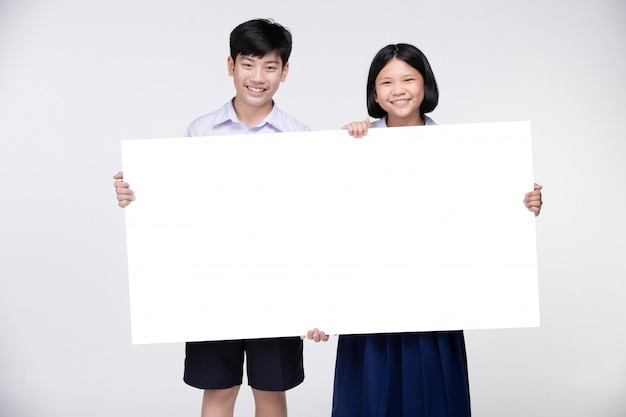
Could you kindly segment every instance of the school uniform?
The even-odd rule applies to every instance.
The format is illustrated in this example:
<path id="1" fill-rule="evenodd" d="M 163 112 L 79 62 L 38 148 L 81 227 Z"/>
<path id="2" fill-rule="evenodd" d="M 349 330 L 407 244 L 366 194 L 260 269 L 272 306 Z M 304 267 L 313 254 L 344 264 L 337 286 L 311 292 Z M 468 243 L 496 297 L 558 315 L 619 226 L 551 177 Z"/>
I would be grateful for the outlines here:
<path id="1" fill-rule="evenodd" d="M 185 132 L 185 136 L 204 136 L 227 135 L 250 134 L 276 133 L 287 132 L 310 131 L 311 129 L 279 108 L 275 103 L 271 111 L 262 122 L 255 126 L 249 128 L 242 122 L 237 117 L 233 104 L 231 100 L 219 108 L 192 121 Z"/>
<path id="2" fill-rule="evenodd" d="M 471 413 L 465 344 L 463 331 L 453 331 L 358 335 L 343 335 L 339 337 L 335 371 L 332 417 L 469 417 Z M 372 122 L 372 128 L 386 127 L 385 118 Z M 425 116 L 426 125 L 435 125 L 434 121 Z"/>
<path id="3" fill-rule="evenodd" d="M 277 338 L 197 342 L 186 342 L 186 350 L 184 380 L 186 384 L 202 389 L 223 389 L 242 384 L 244 356 L 246 357 L 248 383 L 252 388 L 268 391 L 285 391 L 300 384 L 304 380 L 303 359 L 303 343 L 300 337 Z M 200 117 L 191 122 L 186 131 L 185 136 L 203 136 L 253 134 L 305 131 L 310 131 L 308 127 L 280 109 L 276 104 L 263 121 L 257 125 L 249 128 L 238 119 L 231 100 L 216 110 Z"/>

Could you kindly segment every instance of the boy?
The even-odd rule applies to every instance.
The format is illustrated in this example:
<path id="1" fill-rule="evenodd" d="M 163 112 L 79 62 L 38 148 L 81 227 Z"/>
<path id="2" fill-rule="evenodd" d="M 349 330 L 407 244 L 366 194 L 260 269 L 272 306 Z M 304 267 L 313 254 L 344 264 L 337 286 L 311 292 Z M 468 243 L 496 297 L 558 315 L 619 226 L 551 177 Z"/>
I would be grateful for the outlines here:
<path id="1" fill-rule="evenodd" d="M 233 416 L 236 397 L 242 382 L 244 351 L 247 358 L 248 383 L 252 388 L 256 409 L 256 416 L 278 417 L 287 415 L 285 391 L 300 384 L 304 378 L 302 355 L 303 345 L 300 337 L 210 342 L 187 342 L 184 379 L 187 384 L 204 390 L 202 406 L 202 416 Z M 193 121 L 186 130 L 186 136 L 197 136 L 304 131 L 310 129 L 278 108 L 273 101 L 273 96 L 287 76 L 292 43 L 291 34 L 286 28 L 270 20 L 256 19 L 238 25 L 230 34 L 230 55 L 227 59 L 228 73 L 233 78 L 236 92 L 235 97 L 220 108 Z M 120 172 L 114 176 L 118 203 L 123 208 L 136 198 Z"/>

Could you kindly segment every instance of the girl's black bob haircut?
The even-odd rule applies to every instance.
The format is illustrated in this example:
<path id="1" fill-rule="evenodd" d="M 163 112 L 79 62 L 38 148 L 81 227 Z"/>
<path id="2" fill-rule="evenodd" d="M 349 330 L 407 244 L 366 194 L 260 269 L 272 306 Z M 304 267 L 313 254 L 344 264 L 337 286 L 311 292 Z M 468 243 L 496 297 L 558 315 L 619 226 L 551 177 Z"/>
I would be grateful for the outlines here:
<path id="1" fill-rule="evenodd" d="M 283 67 L 288 62 L 292 49 L 292 35 L 288 29 L 270 19 L 255 19 L 242 23 L 233 29 L 230 35 L 230 54 L 234 62 L 238 55 L 260 57 L 274 51 L 281 57 Z"/>
<path id="2" fill-rule="evenodd" d="M 421 116 L 434 110 L 438 103 L 438 87 L 433 72 L 425 55 L 419 49 L 414 46 L 409 44 L 400 43 L 387 45 L 379 51 L 373 59 L 370 68 L 367 82 L 366 93 L 368 114 L 374 118 L 384 118 L 387 114 L 375 100 L 375 81 L 377 76 L 387 63 L 395 57 L 419 71 L 424 80 L 424 98 L 420 108 Z"/>

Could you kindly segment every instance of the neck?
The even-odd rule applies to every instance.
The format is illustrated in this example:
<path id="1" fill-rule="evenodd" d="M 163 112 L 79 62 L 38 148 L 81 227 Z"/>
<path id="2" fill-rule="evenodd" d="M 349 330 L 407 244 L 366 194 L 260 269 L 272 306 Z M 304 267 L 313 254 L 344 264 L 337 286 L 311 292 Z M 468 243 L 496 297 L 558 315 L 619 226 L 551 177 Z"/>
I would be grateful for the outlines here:
<path id="1" fill-rule="evenodd" d="M 395 118 L 388 115 L 386 121 L 387 127 L 415 126 L 420 126 L 425 125 L 425 120 L 419 113 L 415 116 L 408 117 L 402 118 Z"/>
<path id="2" fill-rule="evenodd" d="M 272 111 L 274 103 L 271 101 L 261 106 L 251 106 L 240 100 L 239 101 L 236 96 L 233 100 L 233 106 L 238 119 L 249 128 L 257 125 L 264 120 L 271 111 Z"/>

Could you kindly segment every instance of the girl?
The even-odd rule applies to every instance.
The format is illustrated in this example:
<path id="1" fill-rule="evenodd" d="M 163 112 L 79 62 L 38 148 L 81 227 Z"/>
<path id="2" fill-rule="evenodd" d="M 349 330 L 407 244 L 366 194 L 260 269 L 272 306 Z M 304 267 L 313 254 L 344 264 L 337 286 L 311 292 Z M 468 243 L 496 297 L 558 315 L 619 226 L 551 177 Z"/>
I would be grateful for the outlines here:
<path id="1" fill-rule="evenodd" d="M 451 331 L 361 335 L 343 335 L 339 337 L 336 363 L 333 402 L 333 417 L 384 417 L 389 416 L 410 417 L 468 417 L 471 413 L 466 354 L 463 331 Z M 384 46 L 376 55 L 371 64 L 367 84 L 367 105 L 369 116 L 378 119 L 371 123 L 368 119 L 343 126 L 353 137 L 366 136 L 368 128 L 429 125 L 436 124 L 425 114 L 434 110 L 438 102 L 438 88 L 428 60 L 420 50 L 408 43 Z M 524 205 L 537 216 L 541 208 L 541 186 L 536 184 L 533 191 L 525 195 Z M 329 339 L 325 333 L 315 329 L 308 332 L 308 338 L 316 341 Z"/>

